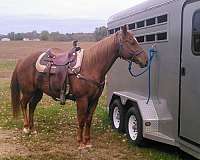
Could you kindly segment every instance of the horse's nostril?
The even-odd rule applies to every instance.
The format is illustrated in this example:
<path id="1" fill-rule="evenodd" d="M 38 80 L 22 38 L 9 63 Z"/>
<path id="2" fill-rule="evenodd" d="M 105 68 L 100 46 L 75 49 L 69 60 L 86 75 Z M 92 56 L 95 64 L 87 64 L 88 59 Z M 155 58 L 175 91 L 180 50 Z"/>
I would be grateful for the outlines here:
<path id="1" fill-rule="evenodd" d="M 146 61 L 145 67 L 149 66 L 148 65 L 148 61 Z"/>

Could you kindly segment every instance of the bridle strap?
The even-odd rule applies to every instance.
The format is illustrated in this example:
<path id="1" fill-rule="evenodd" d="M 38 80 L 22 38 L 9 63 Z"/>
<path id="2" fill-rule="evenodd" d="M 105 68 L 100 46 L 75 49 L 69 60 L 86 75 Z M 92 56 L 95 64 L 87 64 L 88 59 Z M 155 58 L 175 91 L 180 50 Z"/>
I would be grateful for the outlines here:
<path id="1" fill-rule="evenodd" d="M 130 59 L 133 59 L 143 53 L 145 51 L 141 50 L 142 51 L 136 50 L 138 51 L 132 52 L 127 53 L 133 57 Z M 118 54 L 121 59 L 122 57 L 122 53 L 123 45 L 120 40 L 119 45 L 119 47 Z"/>
<path id="2" fill-rule="evenodd" d="M 118 54 L 121 59 L 122 57 L 122 53 L 123 45 L 120 41 L 119 46 Z"/>
<path id="3" fill-rule="evenodd" d="M 123 57 L 122 53 L 123 47 L 123 43 L 122 43 L 120 38 L 118 37 L 118 33 L 116 36 L 118 40 L 118 47 L 119 45 L 118 54 L 121 59 Z M 143 50 L 140 50 L 142 51 L 136 50 L 138 51 L 127 53 L 133 57 L 130 59 L 133 59 L 143 53 Z"/>
<path id="4" fill-rule="evenodd" d="M 145 51 L 140 51 L 138 50 L 134 52 L 131 52 L 128 54 L 133 56 L 133 58 L 138 56 L 144 52 Z"/>

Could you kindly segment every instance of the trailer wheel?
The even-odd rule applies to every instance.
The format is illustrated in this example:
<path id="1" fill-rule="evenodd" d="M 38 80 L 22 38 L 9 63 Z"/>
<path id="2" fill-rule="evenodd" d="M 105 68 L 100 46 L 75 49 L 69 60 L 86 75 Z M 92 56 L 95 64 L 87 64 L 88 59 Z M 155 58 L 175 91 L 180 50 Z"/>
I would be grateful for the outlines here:
<path id="1" fill-rule="evenodd" d="M 122 103 L 121 105 L 121 101 L 119 99 L 115 99 L 110 105 L 109 110 L 109 116 L 112 124 L 112 128 L 118 131 L 119 132 L 123 132 L 125 130 L 124 123 L 125 117 L 124 119 L 125 115 L 125 113 Z"/>
<path id="2" fill-rule="evenodd" d="M 130 142 L 140 146 L 143 146 L 144 144 L 143 132 L 142 125 L 142 119 L 139 112 L 137 108 L 133 107 L 131 107 L 128 111 L 126 115 L 126 119 L 125 122 L 127 137 Z"/>

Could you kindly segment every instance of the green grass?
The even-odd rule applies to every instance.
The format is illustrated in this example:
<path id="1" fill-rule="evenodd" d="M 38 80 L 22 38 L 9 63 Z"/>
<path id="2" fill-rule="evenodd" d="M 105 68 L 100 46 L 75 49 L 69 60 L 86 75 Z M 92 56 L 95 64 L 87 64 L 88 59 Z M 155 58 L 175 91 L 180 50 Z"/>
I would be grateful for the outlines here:
<path id="1" fill-rule="evenodd" d="M 53 146 L 57 136 L 61 136 L 66 134 L 66 131 L 70 135 L 75 135 L 77 126 L 76 125 L 76 104 L 68 101 L 66 106 L 60 106 L 58 102 L 55 102 L 45 95 L 43 99 L 38 105 L 35 114 L 35 119 L 37 130 L 39 131 L 38 136 L 28 136 L 21 134 L 19 134 L 18 140 L 20 140 L 20 143 L 24 143 L 25 145 L 33 150 L 41 149 L 42 148 L 37 148 L 37 144 L 43 142 L 50 142 Z M 93 125 L 92 130 L 97 137 L 100 136 L 104 133 L 112 133 L 112 144 L 114 141 L 122 143 L 130 152 L 137 152 L 137 157 L 144 157 L 149 160 L 181 160 L 179 154 L 171 152 L 172 151 L 168 152 L 168 149 L 164 150 L 164 151 L 157 147 L 152 146 L 148 148 L 139 148 L 129 143 L 124 135 L 117 133 L 110 128 L 110 123 L 106 107 L 106 93 L 104 93 L 100 100 L 93 119 Z M 9 81 L 1 81 L 0 84 L 0 127 L 11 130 L 23 128 L 22 116 L 20 116 L 19 120 L 13 120 L 12 115 L 10 102 L 10 98 Z M 33 155 L 28 158 L 20 157 L 12 157 L 10 158 L 18 160 L 31 159 L 44 159 L 48 157 L 48 159 L 63 159 L 67 158 L 63 155 L 44 154 L 39 156 Z M 66 130 L 65 126 L 71 126 Z M 128 155 L 124 158 L 128 160 Z"/>
<path id="2" fill-rule="evenodd" d="M 0 127 L 3 128 L 9 129 L 17 127 L 21 127 L 22 126 L 22 122 L 21 121 L 17 121 L 15 122 L 12 117 L 12 113 L 10 101 L 9 82 L 7 81 L 0 81 Z"/>
<path id="3" fill-rule="evenodd" d="M 16 64 L 16 60 L 12 59 L 14 60 L 0 59 L 0 71 L 12 71 L 14 68 Z"/>

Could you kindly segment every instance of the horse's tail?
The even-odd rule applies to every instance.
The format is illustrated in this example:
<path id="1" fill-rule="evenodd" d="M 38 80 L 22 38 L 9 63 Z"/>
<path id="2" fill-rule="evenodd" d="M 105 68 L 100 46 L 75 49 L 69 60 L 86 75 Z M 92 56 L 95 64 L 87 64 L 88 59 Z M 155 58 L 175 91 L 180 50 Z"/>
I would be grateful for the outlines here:
<path id="1" fill-rule="evenodd" d="M 11 101 L 13 112 L 13 116 L 16 118 L 18 116 L 20 109 L 20 89 L 17 77 L 17 65 L 12 75 L 11 84 L 10 86 L 11 90 Z"/>

